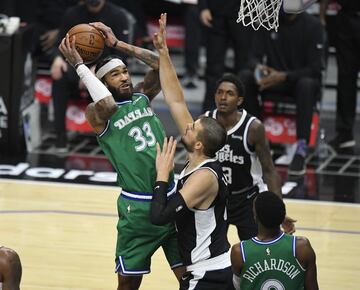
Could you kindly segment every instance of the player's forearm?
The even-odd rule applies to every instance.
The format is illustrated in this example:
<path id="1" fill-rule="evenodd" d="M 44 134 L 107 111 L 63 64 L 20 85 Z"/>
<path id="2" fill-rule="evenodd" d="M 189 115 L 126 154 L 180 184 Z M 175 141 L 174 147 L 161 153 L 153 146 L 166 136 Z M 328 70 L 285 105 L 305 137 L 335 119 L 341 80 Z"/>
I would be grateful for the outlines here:
<path id="1" fill-rule="evenodd" d="M 181 210 L 186 208 L 185 202 L 181 194 L 178 192 L 172 195 L 171 199 L 168 202 L 167 197 L 168 183 L 163 181 L 158 180 L 155 185 L 154 189 L 153 198 L 151 203 L 150 214 L 150 220 L 152 224 L 159 225 L 164 225 L 170 222 L 175 221 L 177 215 L 182 213 Z"/>
<path id="2" fill-rule="evenodd" d="M 116 46 L 115 48 L 131 56 L 135 57 L 151 67 L 152 68 L 156 70 L 160 69 L 159 68 L 159 56 L 150 50 L 132 45 L 122 41 L 118 41 Z"/>
<path id="3" fill-rule="evenodd" d="M 274 192 L 276 194 L 282 199 L 281 184 L 280 178 L 278 174 L 275 172 L 266 172 L 265 170 L 264 175 L 264 180 L 269 190 L 270 191 Z M 273 171 L 277 170 L 274 167 Z"/>
<path id="4" fill-rule="evenodd" d="M 161 87 L 164 94 L 165 100 L 168 104 L 174 102 L 185 102 L 183 92 L 174 67 L 171 61 L 169 53 L 167 49 L 162 49 L 164 50 L 159 51 L 160 63 L 160 77 Z"/>

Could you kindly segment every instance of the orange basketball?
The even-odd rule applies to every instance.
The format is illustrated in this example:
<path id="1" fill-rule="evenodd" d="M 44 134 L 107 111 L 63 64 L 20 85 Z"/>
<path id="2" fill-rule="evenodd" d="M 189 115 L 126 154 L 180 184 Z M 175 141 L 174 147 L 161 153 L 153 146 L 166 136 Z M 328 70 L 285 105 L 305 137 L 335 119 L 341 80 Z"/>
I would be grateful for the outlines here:
<path id="1" fill-rule="evenodd" d="M 76 48 L 83 60 L 85 64 L 91 63 L 97 60 L 101 55 L 103 51 L 105 43 L 104 38 L 101 32 L 95 28 L 87 24 L 80 24 L 71 28 L 68 33 L 71 42 L 72 36 L 76 36 L 76 43 L 75 41 Z"/>

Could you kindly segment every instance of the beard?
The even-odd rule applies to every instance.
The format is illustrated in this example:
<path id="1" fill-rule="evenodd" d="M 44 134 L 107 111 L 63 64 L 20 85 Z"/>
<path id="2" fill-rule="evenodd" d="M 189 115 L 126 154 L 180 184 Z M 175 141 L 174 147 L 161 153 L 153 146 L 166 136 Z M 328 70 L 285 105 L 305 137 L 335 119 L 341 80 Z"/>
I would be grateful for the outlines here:
<path id="1" fill-rule="evenodd" d="M 185 140 L 183 135 L 181 138 L 181 142 L 188 153 L 192 153 L 194 152 L 194 148 L 193 144 L 191 144 L 186 141 Z"/>
<path id="2" fill-rule="evenodd" d="M 121 92 L 116 88 L 111 86 L 108 86 L 108 89 L 112 95 L 115 100 L 115 101 L 119 101 L 130 100 L 132 96 L 133 90 L 132 84 L 131 86 L 130 84 L 130 89 L 129 91 Z"/>

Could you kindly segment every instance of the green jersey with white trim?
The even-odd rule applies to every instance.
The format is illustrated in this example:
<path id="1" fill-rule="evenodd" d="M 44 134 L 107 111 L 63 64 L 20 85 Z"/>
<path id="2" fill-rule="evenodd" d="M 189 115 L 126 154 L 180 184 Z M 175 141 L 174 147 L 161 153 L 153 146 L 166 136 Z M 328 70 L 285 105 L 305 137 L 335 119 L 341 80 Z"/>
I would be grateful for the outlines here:
<path id="1" fill-rule="evenodd" d="M 255 238 L 244 241 L 242 241 L 240 245 L 244 263 L 240 277 L 240 290 L 246 290 L 254 289 L 259 290 L 268 290 L 273 289 L 282 290 L 286 289 L 297 290 L 304 289 L 305 270 L 301 265 L 296 258 L 296 237 L 282 233 L 280 236 L 272 241 L 266 242 L 262 242 Z"/>
<path id="2" fill-rule="evenodd" d="M 131 99 L 118 103 L 118 108 L 108 121 L 106 128 L 97 138 L 100 145 L 105 154 L 111 162 L 117 172 L 117 180 L 120 187 L 127 191 L 143 193 L 152 193 L 156 178 L 156 142 L 162 147 L 165 136 L 165 130 L 160 120 L 153 111 L 150 105 L 149 99 L 144 94 L 134 93 Z M 169 186 L 173 185 L 173 172 L 169 178 Z"/>

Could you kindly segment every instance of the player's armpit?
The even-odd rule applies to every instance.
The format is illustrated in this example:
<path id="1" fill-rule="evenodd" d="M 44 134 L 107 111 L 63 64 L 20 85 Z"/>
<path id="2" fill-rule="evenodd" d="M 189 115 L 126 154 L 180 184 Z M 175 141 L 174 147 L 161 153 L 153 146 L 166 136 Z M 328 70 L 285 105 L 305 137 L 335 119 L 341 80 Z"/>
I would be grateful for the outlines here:
<path id="1" fill-rule="evenodd" d="M 139 83 L 135 86 L 134 90 L 137 91 L 144 93 L 149 99 L 150 101 L 157 96 L 161 89 L 159 74 L 159 70 L 150 70 L 146 75 L 143 82 Z"/>

